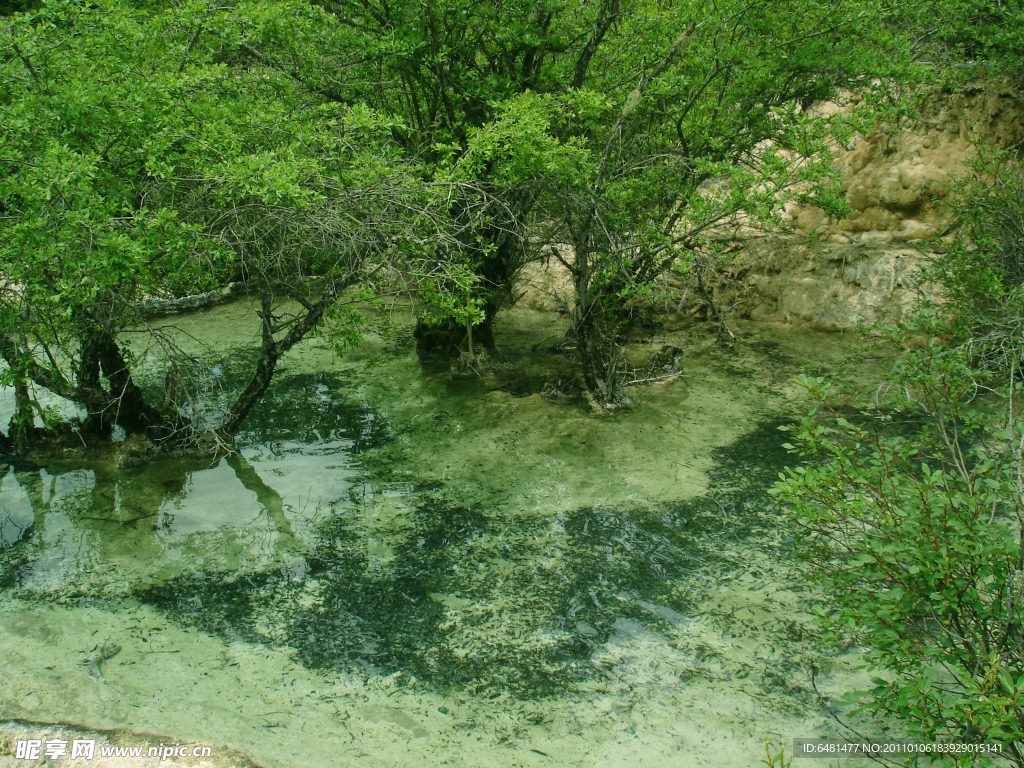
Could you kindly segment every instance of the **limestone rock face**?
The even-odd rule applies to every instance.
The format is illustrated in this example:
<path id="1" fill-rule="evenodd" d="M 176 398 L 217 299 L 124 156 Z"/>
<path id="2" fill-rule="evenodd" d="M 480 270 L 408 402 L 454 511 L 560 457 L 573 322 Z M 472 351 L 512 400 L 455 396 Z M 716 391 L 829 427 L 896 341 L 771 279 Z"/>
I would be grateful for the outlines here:
<path id="1" fill-rule="evenodd" d="M 1008 84 L 987 84 L 954 94 L 934 94 L 925 101 L 920 120 L 897 128 L 874 131 L 835 153 L 847 201 L 855 213 L 848 219 L 837 221 L 816 208 L 792 206 L 786 213 L 792 229 L 806 238 L 777 236 L 747 243 L 739 257 L 725 268 L 726 280 L 717 285 L 716 294 L 753 318 L 810 325 L 821 329 L 847 329 L 865 323 L 896 320 L 906 313 L 917 298 L 935 289 L 920 283 L 919 272 L 931 254 L 920 245 L 946 228 L 944 205 L 956 176 L 967 172 L 980 144 L 1006 148 L 1024 140 L 1024 96 Z"/>
<path id="2" fill-rule="evenodd" d="M 934 94 L 925 101 L 920 120 L 900 127 L 875 131 L 836 151 L 835 159 L 848 203 L 856 214 L 839 222 L 815 207 L 790 205 L 785 214 L 792 233 L 746 239 L 733 259 L 724 265 L 719 279 L 706 280 L 721 311 L 758 320 L 805 325 L 828 330 L 851 329 L 858 325 L 898 320 L 922 296 L 936 289 L 920 283 L 920 270 L 932 254 L 923 244 L 946 228 L 944 204 L 954 178 L 967 171 L 980 143 L 1005 148 L 1024 140 L 1024 96 L 1008 84 L 987 84 L 956 94 Z M 565 311 L 572 307 L 572 282 L 566 270 L 552 258 L 547 265 L 533 264 L 524 271 L 520 285 L 523 303 L 531 308 Z M 684 277 L 669 272 L 649 309 L 658 314 L 707 315 L 700 293 Z M 821 113 L 838 109 L 832 104 Z"/>
<path id="3" fill-rule="evenodd" d="M 519 275 L 516 292 L 518 304 L 527 308 L 546 311 L 569 312 L 573 306 L 573 287 L 571 275 L 567 269 L 554 259 L 549 259 L 547 263 L 539 262 L 528 264 Z M 570 249 L 565 246 L 564 250 L 568 253 Z"/>
<path id="4" fill-rule="evenodd" d="M 797 231 L 825 240 L 851 234 L 864 243 L 908 242 L 927 238 L 945 225 L 943 203 L 949 193 L 951 179 L 967 170 L 979 142 L 1005 148 L 1024 140 L 1024 97 L 1008 83 L 991 83 L 956 94 L 933 94 L 925 100 L 919 121 L 874 131 L 837 150 L 835 162 L 840 171 L 846 199 L 855 214 L 839 222 L 813 207 L 790 206 L 786 218 Z"/>
<path id="5" fill-rule="evenodd" d="M 779 236 L 750 243 L 738 257 L 726 266 L 723 280 L 716 285 L 716 300 L 751 319 L 804 325 L 826 330 L 852 329 L 861 323 L 869 324 L 896 320 L 905 314 L 917 299 L 934 291 L 934 287 L 921 282 L 919 272 L 929 255 L 916 248 L 892 243 L 809 243 L 804 239 Z"/>

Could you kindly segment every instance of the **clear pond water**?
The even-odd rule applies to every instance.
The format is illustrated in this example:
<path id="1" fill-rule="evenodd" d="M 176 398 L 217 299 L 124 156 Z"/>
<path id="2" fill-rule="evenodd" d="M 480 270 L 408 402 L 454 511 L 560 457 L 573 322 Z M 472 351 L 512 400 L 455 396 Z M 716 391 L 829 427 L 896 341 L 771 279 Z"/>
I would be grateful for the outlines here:
<path id="1" fill-rule="evenodd" d="M 701 325 L 654 338 L 687 349 L 686 380 L 642 391 L 643 404 L 633 412 L 603 418 L 535 394 L 556 361 L 542 352 L 547 339 L 560 331 L 558 316 L 519 310 L 502 319 L 497 343 L 512 359 L 502 375 L 459 381 L 417 362 L 407 320 L 391 334 L 371 320 L 367 345 L 340 357 L 311 341 L 293 352 L 239 441 L 241 455 L 215 464 L 166 460 L 131 469 L 0 463 L 0 642 L 5 662 L 0 717 L 139 730 L 212 744 L 231 744 L 266 766 L 757 765 L 767 740 L 776 745 L 831 732 L 809 678 L 814 668 L 819 692 L 835 696 L 855 681 L 854 658 L 827 656 L 817 646 L 809 596 L 795 582 L 788 533 L 766 490 L 787 461 L 776 426 L 791 419 L 795 392 L 787 382 L 804 362 L 837 360 L 841 348 L 833 337 L 789 329 L 742 326 L 739 351 L 723 355 Z M 170 320 L 227 391 L 245 365 L 256 328 L 245 301 Z M 96 677 L 85 664 L 105 642 L 122 647 Z M 0 400 L 0 420 L 6 422 L 11 403 Z"/>

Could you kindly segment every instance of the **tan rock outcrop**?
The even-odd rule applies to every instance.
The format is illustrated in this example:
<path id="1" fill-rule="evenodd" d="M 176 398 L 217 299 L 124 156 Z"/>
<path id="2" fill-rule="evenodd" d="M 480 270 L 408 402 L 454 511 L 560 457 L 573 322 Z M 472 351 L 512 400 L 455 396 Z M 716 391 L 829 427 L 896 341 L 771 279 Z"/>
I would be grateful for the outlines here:
<path id="1" fill-rule="evenodd" d="M 707 280 L 721 311 L 758 320 L 791 323 L 833 330 L 900 319 L 918 298 L 935 288 L 921 284 L 920 271 L 931 254 L 922 245 L 947 227 L 945 204 L 956 176 L 966 173 L 980 143 L 1005 148 L 1024 140 L 1024 95 L 1007 84 L 987 84 L 955 94 L 935 94 L 926 99 L 918 120 L 874 131 L 835 151 L 847 201 L 855 214 L 837 222 L 818 208 L 790 204 L 785 216 L 794 234 L 752 238 L 734 245 L 735 257 L 721 266 L 719 278 Z M 566 270 L 553 259 L 547 264 L 532 264 L 524 271 L 520 285 L 523 304 L 536 309 L 565 310 L 572 306 L 572 285 Z M 669 273 L 649 309 L 656 313 L 706 314 L 703 299 L 688 277 Z M 838 109 L 830 104 L 822 113 Z"/>
<path id="2" fill-rule="evenodd" d="M 839 222 L 813 207 L 791 206 L 785 215 L 794 230 L 826 240 L 844 233 L 858 235 L 862 242 L 877 244 L 925 239 L 946 226 L 943 202 L 949 194 L 951 180 L 967 171 L 980 143 L 1005 148 L 1024 141 L 1024 97 L 1010 83 L 998 83 L 968 88 L 959 94 L 933 94 L 924 100 L 918 119 L 895 126 L 884 126 L 855 140 L 850 146 L 837 148 L 835 162 L 841 173 L 843 190 L 854 215 Z"/>
<path id="3" fill-rule="evenodd" d="M 822 329 L 843 329 L 900 318 L 930 287 L 921 284 L 920 270 L 930 256 L 920 245 L 947 227 L 945 204 L 957 176 L 967 173 L 980 144 L 1006 149 L 1024 140 L 1024 95 L 1007 83 L 989 84 L 954 94 L 933 94 L 924 100 L 919 119 L 872 132 L 835 153 L 847 201 L 855 213 L 848 219 L 837 221 L 816 208 L 792 206 L 787 212 L 791 227 L 806 238 L 769 237 L 746 245 L 738 258 L 723 268 L 726 279 L 715 288 L 724 303 L 754 318 L 810 325 Z"/>
<path id="4" fill-rule="evenodd" d="M 763 321 L 799 324 L 827 330 L 851 329 L 861 323 L 870 324 L 896 320 L 907 312 L 914 302 L 935 289 L 921 281 L 920 271 L 928 255 L 911 246 L 886 243 L 809 243 L 804 239 L 770 237 L 747 245 L 735 260 L 723 266 L 723 278 L 715 287 L 715 299 L 734 313 Z"/>

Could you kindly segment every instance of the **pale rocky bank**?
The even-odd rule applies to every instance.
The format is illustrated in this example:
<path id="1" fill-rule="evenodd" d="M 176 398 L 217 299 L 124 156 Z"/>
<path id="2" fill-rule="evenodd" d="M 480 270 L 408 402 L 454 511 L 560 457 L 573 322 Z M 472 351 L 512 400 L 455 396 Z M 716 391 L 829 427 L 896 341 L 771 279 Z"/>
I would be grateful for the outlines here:
<path id="1" fill-rule="evenodd" d="M 927 287 L 920 284 L 919 269 L 941 244 L 928 241 L 948 228 L 946 203 L 956 178 L 968 172 L 980 146 L 1007 148 L 1024 141 L 1024 96 L 1020 87 L 1009 83 L 991 83 L 967 88 L 957 93 L 936 93 L 925 99 L 917 119 L 898 126 L 884 126 L 835 150 L 835 163 L 842 176 L 842 188 L 855 216 L 838 221 L 817 208 L 792 205 L 783 214 L 792 231 L 738 241 L 714 285 L 714 298 L 729 315 L 755 320 L 807 326 L 823 330 L 840 330 L 900 318 Z M 531 309 L 564 310 L 571 299 L 571 286 L 563 269 L 553 259 L 549 265 L 535 264 L 523 272 L 520 301 Z M 662 296 L 655 298 L 655 310 L 703 316 L 709 311 L 694 287 L 687 291 L 687 279 L 667 274 Z M 831 104 L 816 107 L 823 113 L 841 108 Z M 685 300 L 668 299 L 671 293 Z"/>

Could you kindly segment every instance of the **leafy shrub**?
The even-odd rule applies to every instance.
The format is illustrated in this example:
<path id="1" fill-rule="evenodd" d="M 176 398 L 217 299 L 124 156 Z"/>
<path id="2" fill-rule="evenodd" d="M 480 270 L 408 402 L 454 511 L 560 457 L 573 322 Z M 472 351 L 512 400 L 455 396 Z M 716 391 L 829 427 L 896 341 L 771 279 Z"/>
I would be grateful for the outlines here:
<path id="1" fill-rule="evenodd" d="M 821 378 L 803 378 L 804 385 L 832 417 L 833 429 L 824 426 L 813 409 L 794 430 L 792 450 L 820 461 L 790 469 L 774 490 L 792 505 L 801 557 L 812 566 L 808 572 L 825 584 L 838 609 L 825 617 L 834 632 L 865 647 L 868 666 L 879 673 L 872 689 L 847 695 L 864 711 L 894 719 L 905 727 L 907 735 L 927 741 L 1002 741 L 1017 765 L 1024 765 L 1017 743 L 1024 735 L 1024 567 L 1021 543 L 1022 484 L 1021 455 L 1024 439 L 1020 402 L 1015 399 L 1006 411 L 991 411 L 970 397 L 983 382 L 955 349 L 933 347 L 906 355 L 892 376 L 904 394 L 904 406 L 925 421 L 917 434 L 886 436 L 848 421 L 829 399 L 830 383 Z"/>
<path id="2" fill-rule="evenodd" d="M 824 585 L 833 607 L 823 617 L 836 639 L 863 646 L 868 667 L 877 674 L 870 689 L 846 694 L 859 711 L 895 724 L 907 736 L 930 742 L 1000 742 L 1013 765 L 1024 766 L 1024 447 L 1022 356 L 1024 349 L 1024 181 L 1019 166 L 1005 157 L 979 165 L 979 173 L 960 188 L 955 240 L 929 271 L 928 278 L 943 288 L 943 301 L 923 304 L 907 326 L 887 332 L 889 340 L 904 350 L 887 378 L 894 412 L 906 417 L 908 428 L 896 435 L 884 419 L 853 419 L 832 381 L 802 376 L 801 382 L 816 402 L 793 432 L 790 450 L 811 462 L 788 470 L 774 489 L 791 507 L 797 532 L 797 547 L 811 577 Z M 941 758 L 946 765 L 985 765 L 995 759 L 978 753 Z"/>
<path id="3" fill-rule="evenodd" d="M 1011 153 L 982 157 L 976 164 L 972 174 L 963 180 L 956 191 L 956 208 L 953 212 L 954 240 L 927 272 L 926 278 L 942 287 L 943 298 L 938 306 L 924 306 L 918 322 L 939 314 L 941 325 L 933 330 L 964 346 L 971 357 L 986 367 L 1007 368 L 1024 360 L 1024 169 Z"/>

